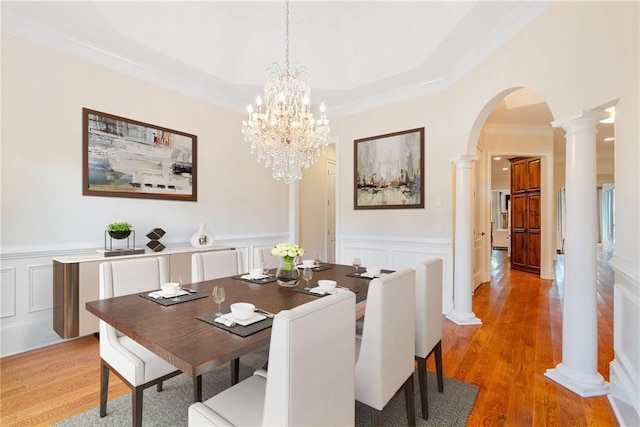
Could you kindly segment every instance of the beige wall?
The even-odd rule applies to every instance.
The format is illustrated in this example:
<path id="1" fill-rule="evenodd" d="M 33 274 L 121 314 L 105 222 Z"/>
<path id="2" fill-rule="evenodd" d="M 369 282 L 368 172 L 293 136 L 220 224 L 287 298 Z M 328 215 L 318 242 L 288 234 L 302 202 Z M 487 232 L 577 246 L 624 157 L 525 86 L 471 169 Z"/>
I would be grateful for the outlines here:
<path id="1" fill-rule="evenodd" d="M 326 161 L 335 161 L 335 144 L 330 144 L 325 150 L 323 154 L 314 165 L 303 171 L 303 178 L 299 183 L 298 191 L 299 197 L 299 229 L 300 243 L 307 252 L 304 258 L 314 258 L 318 253 L 324 261 L 325 247 L 325 222 L 327 190 L 325 183 Z"/>
<path id="2" fill-rule="evenodd" d="M 146 244 L 145 234 L 154 227 L 162 227 L 167 233 L 163 242 L 187 242 L 201 222 L 206 222 L 214 240 L 218 236 L 287 232 L 287 186 L 271 179 L 271 171 L 258 164 L 247 143 L 242 140 L 240 115 L 31 43 L 3 34 L 2 45 L 2 251 L 94 247 L 103 245 L 103 231 L 108 222 L 129 221 L 138 232 L 137 243 Z M 198 139 L 198 202 L 189 202 L 82 196 L 82 107 L 89 108 L 197 135 Z"/>
<path id="3" fill-rule="evenodd" d="M 640 255 L 637 243 L 639 232 L 637 219 L 640 215 L 638 199 L 638 148 L 639 132 L 637 118 L 640 113 L 638 102 L 638 5 L 631 2 L 560 2 L 555 4 L 479 66 L 446 91 L 332 121 L 333 132 L 342 142 L 338 149 L 341 235 L 391 234 L 401 237 L 437 237 L 452 238 L 450 160 L 465 154 L 473 154 L 486 117 L 505 94 L 519 87 L 528 87 L 536 91 L 546 100 L 555 119 L 580 110 L 593 109 L 617 99 L 616 146 L 616 191 L 618 206 L 627 205 L 625 212 L 616 211 L 616 225 L 624 224 L 631 239 L 623 238 L 616 247 L 630 259 L 637 260 Z M 413 128 L 425 126 L 425 177 L 426 191 L 425 210 L 354 211 L 352 206 L 353 154 L 352 141 L 359 138 Z M 437 207 L 435 201 L 442 196 L 442 205 Z M 593 53 L 599 51 L 598 61 L 594 61 Z M 625 182 L 621 184 L 619 174 Z"/>

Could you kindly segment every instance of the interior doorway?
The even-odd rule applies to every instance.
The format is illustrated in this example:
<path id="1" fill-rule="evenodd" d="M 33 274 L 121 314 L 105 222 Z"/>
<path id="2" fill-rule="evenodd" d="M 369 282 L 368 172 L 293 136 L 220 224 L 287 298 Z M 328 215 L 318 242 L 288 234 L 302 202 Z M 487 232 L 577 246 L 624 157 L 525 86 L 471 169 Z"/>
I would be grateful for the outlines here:
<path id="1" fill-rule="evenodd" d="M 550 123 L 554 119 L 545 100 L 534 91 L 527 88 L 514 88 L 497 95 L 487 106 L 487 117 L 482 125 L 477 143 L 485 154 L 486 190 L 482 189 L 486 198 L 486 224 L 483 226 L 490 238 L 486 239 L 484 250 L 484 259 L 478 256 L 474 257 L 474 262 L 485 262 L 487 271 L 492 271 L 491 264 L 494 247 L 507 250 L 508 257 L 512 257 L 513 239 L 513 226 L 510 222 L 514 201 L 511 192 L 510 158 L 535 156 L 540 158 L 540 183 L 543 195 L 539 200 L 541 233 L 539 234 L 541 278 L 553 278 L 553 261 L 555 254 L 555 216 L 554 177 L 556 167 L 554 157 L 556 134 Z"/>

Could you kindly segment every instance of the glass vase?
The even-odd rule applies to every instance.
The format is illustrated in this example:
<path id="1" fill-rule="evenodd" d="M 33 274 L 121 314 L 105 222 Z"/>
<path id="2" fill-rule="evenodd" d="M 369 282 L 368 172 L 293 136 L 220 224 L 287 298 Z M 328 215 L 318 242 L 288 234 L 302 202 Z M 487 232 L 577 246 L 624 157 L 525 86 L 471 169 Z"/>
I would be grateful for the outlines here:
<path id="1" fill-rule="evenodd" d="M 298 284 L 300 279 L 300 275 L 298 270 L 295 266 L 295 257 L 283 257 L 280 259 L 280 263 L 276 271 L 276 278 L 278 285 L 285 287 L 294 287 Z"/>

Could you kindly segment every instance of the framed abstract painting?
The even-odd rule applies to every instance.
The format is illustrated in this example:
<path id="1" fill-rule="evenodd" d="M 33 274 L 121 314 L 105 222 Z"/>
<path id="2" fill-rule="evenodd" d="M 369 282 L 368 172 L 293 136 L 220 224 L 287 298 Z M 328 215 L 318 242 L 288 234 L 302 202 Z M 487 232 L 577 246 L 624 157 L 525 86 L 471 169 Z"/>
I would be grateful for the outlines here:
<path id="1" fill-rule="evenodd" d="M 123 197 L 193 201 L 197 201 L 197 137 L 198 136 L 97 111 L 83 108 L 83 195 L 92 196 Z"/>
<path id="2" fill-rule="evenodd" d="M 424 127 L 398 132 L 354 140 L 354 209 L 393 209 L 424 208 Z"/>

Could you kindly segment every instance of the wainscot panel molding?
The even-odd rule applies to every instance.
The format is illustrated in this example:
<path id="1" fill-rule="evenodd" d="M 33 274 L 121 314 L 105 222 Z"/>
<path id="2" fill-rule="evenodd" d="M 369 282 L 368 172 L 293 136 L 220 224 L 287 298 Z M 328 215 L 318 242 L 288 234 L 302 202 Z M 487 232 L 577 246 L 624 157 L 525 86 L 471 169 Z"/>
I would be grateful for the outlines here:
<path id="1" fill-rule="evenodd" d="M 53 260 L 60 257 L 95 256 L 98 249 L 102 249 L 103 243 L 97 242 L 88 243 L 84 242 L 74 249 L 66 245 L 52 245 L 40 247 L 3 247 L 0 257 L 0 357 L 6 356 L 66 341 L 57 335 L 53 327 Z M 243 252 L 243 260 L 246 270 L 254 263 L 254 253 L 260 248 L 273 246 L 278 243 L 288 241 L 288 234 L 285 232 L 268 234 L 215 236 L 214 244 L 238 248 Z M 165 251 L 154 253 L 148 251 L 146 255 L 163 256 L 179 247 L 190 247 L 189 242 L 163 242 L 168 247 Z M 104 261 L 116 261 L 124 257 L 106 257 Z"/>
<path id="2" fill-rule="evenodd" d="M 10 268 L 4 268 L 0 269 L 0 318 L 15 316 L 16 312 L 16 269 L 12 267 Z"/>
<path id="3" fill-rule="evenodd" d="M 608 397 L 620 425 L 640 425 L 640 340 L 638 340 L 640 333 L 640 265 L 631 261 L 614 255 L 609 262 L 614 272 L 614 359 L 610 364 L 610 392 Z"/>
<path id="4" fill-rule="evenodd" d="M 355 257 L 360 258 L 363 267 L 372 266 L 395 270 L 403 268 L 414 268 L 418 263 L 431 258 L 441 258 L 443 262 L 443 314 L 449 313 L 453 308 L 453 248 L 451 240 L 445 239 L 428 239 L 397 237 L 386 237 L 382 238 L 369 236 L 353 236 L 342 235 L 337 238 L 338 252 L 337 257 L 338 263 L 350 265 Z"/>

